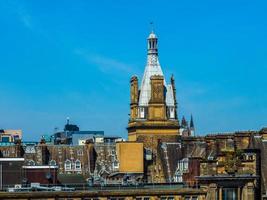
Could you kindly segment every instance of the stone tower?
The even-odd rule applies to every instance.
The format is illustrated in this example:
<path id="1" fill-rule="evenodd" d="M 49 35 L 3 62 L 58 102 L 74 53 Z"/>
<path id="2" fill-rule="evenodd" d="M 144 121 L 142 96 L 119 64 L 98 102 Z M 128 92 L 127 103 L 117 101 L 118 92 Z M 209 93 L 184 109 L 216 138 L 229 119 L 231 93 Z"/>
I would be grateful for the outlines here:
<path id="1" fill-rule="evenodd" d="M 130 117 L 128 125 L 128 137 L 129 141 L 143 142 L 146 153 L 152 155 L 145 158 L 152 158 L 145 161 L 145 174 L 148 182 L 165 182 L 161 161 L 158 151 L 159 145 L 163 142 L 177 142 L 179 134 L 179 125 L 177 115 L 177 107 L 175 85 L 174 77 L 172 76 L 169 84 L 166 83 L 158 58 L 158 38 L 152 31 L 148 38 L 147 62 L 140 88 L 138 84 L 138 78 L 135 76 L 132 77 L 130 82 L 131 86 Z"/>

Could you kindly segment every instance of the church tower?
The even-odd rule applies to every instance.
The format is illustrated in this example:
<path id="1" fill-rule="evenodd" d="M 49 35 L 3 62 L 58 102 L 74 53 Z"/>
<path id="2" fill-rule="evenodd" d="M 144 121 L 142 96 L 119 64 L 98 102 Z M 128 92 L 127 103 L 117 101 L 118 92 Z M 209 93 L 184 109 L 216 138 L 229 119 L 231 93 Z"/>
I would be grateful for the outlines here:
<path id="1" fill-rule="evenodd" d="M 131 86 L 130 97 L 131 95 L 130 108 L 130 117 L 128 125 L 128 137 L 129 141 L 143 142 L 146 152 L 150 152 L 152 156 L 150 161 L 145 162 L 147 166 L 145 166 L 147 179 L 148 182 L 165 182 L 160 157 L 158 152 L 158 148 L 161 142 L 177 142 L 179 134 L 179 125 L 177 115 L 177 108 L 175 82 L 173 75 L 170 80 L 170 84 L 167 84 L 160 65 L 158 55 L 158 39 L 152 30 L 148 38 L 147 62 L 140 88 L 138 84 L 138 78 L 135 76 L 132 77 L 130 82 Z"/>

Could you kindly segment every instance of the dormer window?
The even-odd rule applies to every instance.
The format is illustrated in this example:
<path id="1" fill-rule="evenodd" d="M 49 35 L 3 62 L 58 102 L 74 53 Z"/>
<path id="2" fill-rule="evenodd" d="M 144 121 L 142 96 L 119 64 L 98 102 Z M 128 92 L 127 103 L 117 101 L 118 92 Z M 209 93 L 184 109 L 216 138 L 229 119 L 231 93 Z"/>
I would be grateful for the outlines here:
<path id="1" fill-rule="evenodd" d="M 78 160 L 76 160 L 75 163 L 75 170 L 77 171 L 81 171 L 81 162 Z"/>
<path id="2" fill-rule="evenodd" d="M 55 160 L 51 160 L 49 163 L 50 166 L 56 166 L 56 161 Z"/>
<path id="3" fill-rule="evenodd" d="M 71 161 L 70 160 L 66 160 L 65 163 L 65 171 L 70 171 L 72 168 Z"/>

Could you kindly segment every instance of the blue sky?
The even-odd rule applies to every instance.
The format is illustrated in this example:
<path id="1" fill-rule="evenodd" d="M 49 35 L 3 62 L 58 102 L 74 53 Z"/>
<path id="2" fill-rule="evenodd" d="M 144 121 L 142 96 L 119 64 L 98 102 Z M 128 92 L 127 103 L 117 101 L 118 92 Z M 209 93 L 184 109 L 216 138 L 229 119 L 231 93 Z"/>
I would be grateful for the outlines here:
<path id="1" fill-rule="evenodd" d="M 37 140 L 43 134 L 51 134 L 55 127 L 63 128 L 67 116 L 71 118 L 71 122 L 79 125 L 82 130 L 103 130 L 110 135 L 128 136 L 126 129 L 129 110 L 129 78 L 136 73 L 141 80 L 146 61 L 146 39 L 150 31 L 149 22 L 154 21 L 155 31 L 159 38 L 159 53 L 161 65 L 167 80 L 173 72 L 176 79 L 177 95 L 179 103 L 179 116 L 185 115 L 188 119 L 193 113 L 197 133 L 201 134 L 239 130 L 257 130 L 267 125 L 267 94 L 266 90 L 267 56 L 267 1 L 196 1 L 140 1 L 113 1 L 39 1 L 31 0 L 23 1 L 1 0 L 0 5 L 0 112 L 0 127 L 6 129 L 22 129 L 26 140 Z"/>

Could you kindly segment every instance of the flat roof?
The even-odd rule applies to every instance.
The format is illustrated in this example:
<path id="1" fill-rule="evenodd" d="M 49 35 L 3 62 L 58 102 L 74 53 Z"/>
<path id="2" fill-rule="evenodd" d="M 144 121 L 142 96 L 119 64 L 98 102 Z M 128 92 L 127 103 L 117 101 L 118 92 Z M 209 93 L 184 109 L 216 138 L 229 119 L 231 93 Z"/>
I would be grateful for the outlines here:
<path id="1" fill-rule="evenodd" d="M 0 161 L 23 161 L 26 159 L 22 158 L 0 158 Z"/>
<path id="2" fill-rule="evenodd" d="M 43 165 L 39 165 L 41 166 L 22 166 L 22 168 L 27 169 L 55 169 L 59 167 L 57 166 Z"/>
<path id="3" fill-rule="evenodd" d="M 55 196 L 59 198 L 81 198 L 86 197 L 90 198 L 109 197 L 114 197 L 149 196 L 162 196 L 181 195 L 185 196 L 186 195 L 205 195 L 208 193 L 204 189 L 188 188 L 153 188 L 155 187 L 147 188 L 136 188 L 132 189 L 127 188 L 123 189 L 119 187 L 112 189 L 110 189 L 103 187 L 102 190 L 98 188 L 95 190 L 89 191 L 83 190 L 85 191 L 58 191 L 52 192 L 54 191 L 31 192 L 0 192 L 0 199 L 6 199 L 10 198 L 14 199 L 31 198 L 35 199 L 38 198 L 55 198 Z"/>

